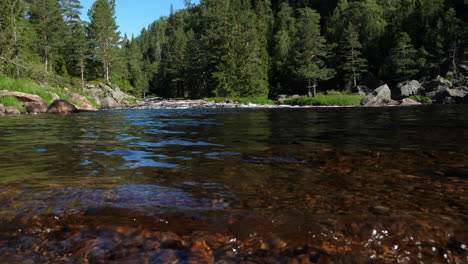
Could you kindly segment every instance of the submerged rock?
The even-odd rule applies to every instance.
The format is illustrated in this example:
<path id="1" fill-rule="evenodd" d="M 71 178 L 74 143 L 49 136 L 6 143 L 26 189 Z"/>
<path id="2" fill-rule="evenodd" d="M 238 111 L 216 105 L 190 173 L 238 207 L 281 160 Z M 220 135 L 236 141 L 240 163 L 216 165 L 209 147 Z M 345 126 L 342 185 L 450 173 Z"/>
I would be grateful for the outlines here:
<path id="1" fill-rule="evenodd" d="M 46 113 L 48 109 L 48 105 L 44 102 L 27 102 L 23 104 L 26 108 L 27 113 L 31 114 L 35 114 Z"/>
<path id="2" fill-rule="evenodd" d="M 416 95 L 419 91 L 421 88 L 421 86 L 419 82 L 415 80 L 410 80 L 412 81 L 408 81 L 399 83 L 393 88 L 392 93 L 392 99 L 398 100 L 401 99 L 408 97 L 412 95 Z"/>
<path id="3" fill-rule="evenodd" d="M 397 102 L 392 100 L 391 97 L 391 92 L 388 86 L 386 84 L 379 87 L 373 91 L 367 94 L 365 98 L 361 101 L 361 105 L 373 106 L 394 105 L 398 104 Z"/>
<path id="4" fill-rule="evenodd" d="M 74 105 L 69 102 L 65 100 L 55 100 L 49 107 L 47 111 L 47 113 L 54 113 L 63 114 L 74 113 L 78 112 L 78 110 Z"/>
<path id="5" fill-rule="evenodd" d="M 405 98 L 401 101 L 400 105 L 421 105 L 421 103 L 413 100 L 409 98 Z"/>

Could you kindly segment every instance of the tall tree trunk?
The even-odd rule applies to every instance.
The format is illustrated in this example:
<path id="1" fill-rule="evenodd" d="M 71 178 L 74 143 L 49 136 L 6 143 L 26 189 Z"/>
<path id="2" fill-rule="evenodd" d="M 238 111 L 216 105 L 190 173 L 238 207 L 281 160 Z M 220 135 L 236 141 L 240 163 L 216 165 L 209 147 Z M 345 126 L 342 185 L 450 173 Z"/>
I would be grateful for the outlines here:
<path id="1" fill-rule="evenodd" d="M 317 94 L 316 95 L 316 90 L 317 82 L 315 79 L 313 82 L 313 87 L 312 85 L 313 89 L 313 97 L 315 98 Z"/>
<path id="2" fill-rule="evenodd" d="M 456 50 L 457 48 L 456 39 L 453 44 L 452 59 L 452 65 L 455 79 L 456 78 L 458 77 L 457 73 L 456 56 Z"/>
<path id="3" fill-rule="evenodd" d="M 307 85 L 308 93 L 308 97 L 316 97 L 312 95 L 311 88 L 312 88 L 311 84 L 311 80 L 312 79 L 308 78 L 308 87 Z"/>
<path id="4" fill-rule="evenodd" d="M 106 61 L 105 68 L 105 79 L 107 84 L 110 84 L 109 71 L 109 63 L 110 62 Z"/>
<path id="5" fill-rule="evenodd" d="M 84 64 L 81 60 L 80 64 L 81 74 L 81 84 L 83 91 L 84 89 L 84 73 L 85 69 Z"/>
<path id="6" fill-rule="evenodd" d="M 19 58 L 18 53 L 19 53 L 18 42 L 18 32 L 16 14 L 16 10 L 17 2 L 19 1 L 14 1 L 13 8 L 13 25 L 14 43 L 14 60 L 18 63 Z M 16 73 L 16 77 L 20 77 L 19 67 L 16 65 L 15 64 Z"/>

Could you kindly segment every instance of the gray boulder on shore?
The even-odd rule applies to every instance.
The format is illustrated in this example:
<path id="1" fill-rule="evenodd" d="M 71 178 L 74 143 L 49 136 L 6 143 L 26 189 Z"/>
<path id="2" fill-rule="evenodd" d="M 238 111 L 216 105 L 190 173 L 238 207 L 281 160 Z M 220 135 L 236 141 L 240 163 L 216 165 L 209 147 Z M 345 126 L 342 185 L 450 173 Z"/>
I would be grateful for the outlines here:
<path id="1" fill-rule="evenodd" d="M 419 82 L 415 80 L 409 80 L 411 81 L 407 81 L 399 83 L 392 89 L 392 96 L 391 94 L 392 99 L 397 100 L 398 100 L 409 97 L 409 96 L 418 94 L 421 88 L 421 86 Z"/>
<path id="2" fill-rule="evenodd" d="M 101 105 L 102 108 L 112 108 L 117 107 L 124 106 L 129 103 L 124 100 L 127 98 L 135 98 L 127 94 L 120 90 L 120 88 L 116 86 L 114 87 L 110 85 L 102 84 L 95 85 L 93 84 L 89 84 L 85 87 L 84 91 L 90 98 L 94 99 L 97 103 Z"/>
<path id="3" fill-rule="evenodd" d="M 361 105 L 372 106 L 397 105 L 399 103 L 397 102 L 392 100 L 391 97 L 391 91 L 387 84 L 385 84 L 367 94 L 365 98 L 361 101 Z"/>
<path id="4" fill-rule="evenodd" d="M 468 93 L 468 88 L 464 87 L 456 87 L 458 88 L 449 89 L 445 89 L 440 91 L 436 93 L 435 98 L 435 102 L 438 104 L 460 104 L 463 102 L 464 98 Z"/>
<path id="5" fill-rule="evenodd" d="M 422 84 L 421 90 L 420 90 L 419 94 L 423 95 L 432 99 L 435 99 L 437 93 L 453 87 L 453 84 L 449 81 L 439 76 L 437 78 L 428 82 Z"/>

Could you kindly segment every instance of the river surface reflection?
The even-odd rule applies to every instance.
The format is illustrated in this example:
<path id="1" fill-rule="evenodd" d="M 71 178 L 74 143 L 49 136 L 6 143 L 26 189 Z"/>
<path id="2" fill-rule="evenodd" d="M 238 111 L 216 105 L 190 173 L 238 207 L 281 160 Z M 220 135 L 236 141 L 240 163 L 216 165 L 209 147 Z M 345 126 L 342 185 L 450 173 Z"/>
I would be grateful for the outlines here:
<path id="1" fill-rule="evenodd" d="M 7 263 L 361 263 L 468 263 L 468 106 L 425 106 L 421 107 L 360 108 L 256 109 L 119 110 L 71 115 L 0 116 L 0 263 Z"/>

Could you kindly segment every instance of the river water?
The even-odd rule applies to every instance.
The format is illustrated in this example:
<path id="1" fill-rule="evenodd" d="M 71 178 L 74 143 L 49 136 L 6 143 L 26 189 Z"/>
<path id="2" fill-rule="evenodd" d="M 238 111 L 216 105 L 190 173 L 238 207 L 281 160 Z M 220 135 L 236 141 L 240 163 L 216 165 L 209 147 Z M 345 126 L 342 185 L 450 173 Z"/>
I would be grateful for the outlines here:
<path id="1" fill-rule="evenodd" d="M 0 263 L 468 263 L 468 106 L 422 106 L 416 107 L 365 108 L 247 109 L 116 110 L 68 115 L 0 116 Z"/>

